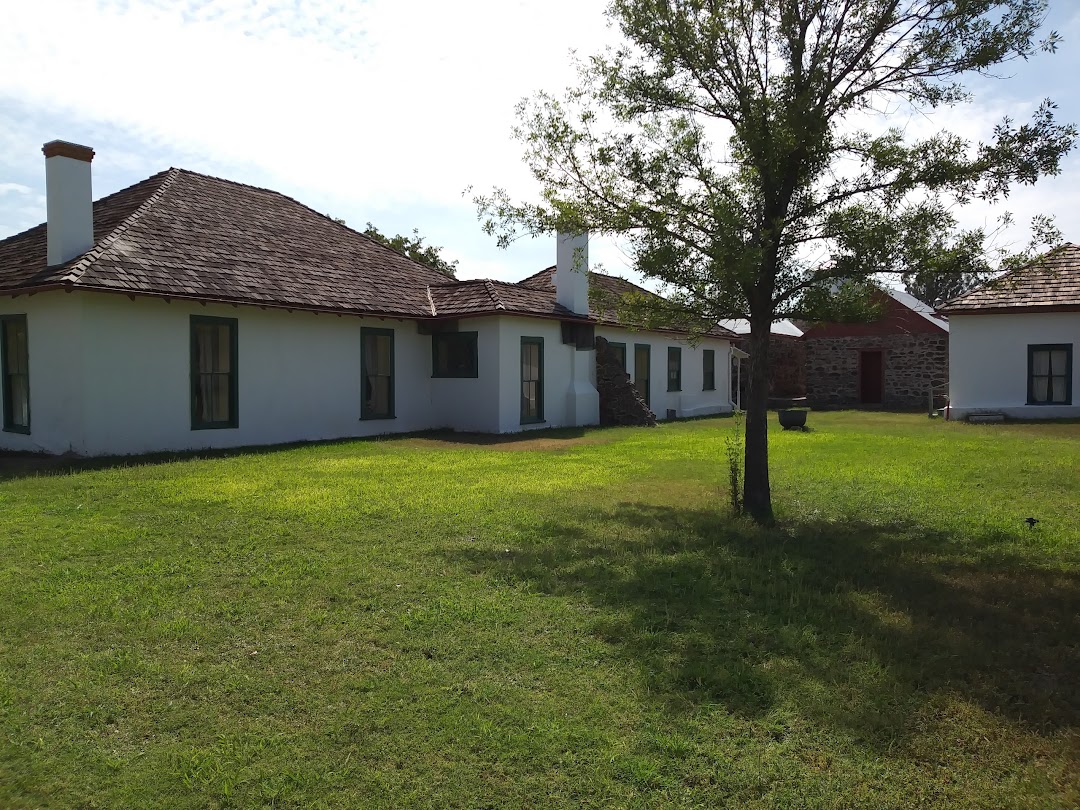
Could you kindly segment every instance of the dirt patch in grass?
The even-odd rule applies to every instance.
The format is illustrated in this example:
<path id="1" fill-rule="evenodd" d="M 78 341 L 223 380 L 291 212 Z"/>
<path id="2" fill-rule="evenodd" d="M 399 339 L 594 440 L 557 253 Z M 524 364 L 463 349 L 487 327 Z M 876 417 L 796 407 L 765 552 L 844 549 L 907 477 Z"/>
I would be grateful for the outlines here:
<path id="1" fill-rule="evenodd" d="M 463 447 L 474 447 L 498 451 L 531 451 L 548 452 L 564 450 L 576 446 L 608 444 L 617 438 L 617 433 L 606 430 L 593 430 L 587 433 L 580 429 L 558 429 L 512 434 L 489 434 L 448 432 L 403 439 L 403 445 L 432 449 L 459 449 Z"/>

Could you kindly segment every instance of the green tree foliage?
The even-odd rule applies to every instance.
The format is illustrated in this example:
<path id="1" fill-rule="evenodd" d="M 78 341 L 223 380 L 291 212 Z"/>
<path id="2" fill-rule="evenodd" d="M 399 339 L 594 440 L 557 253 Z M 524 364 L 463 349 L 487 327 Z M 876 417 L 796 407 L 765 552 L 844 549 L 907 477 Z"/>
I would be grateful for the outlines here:
<path id="1" fill-rule="evenodd" d="M 442 257 L 441 252 L 443 248 L 426 244 L 424 238 L 420 236 L 418 229 L 413 229 L 411 237 L 399 234 L 392 237 L 388 237 L 379 231 L 372 223 L 368 222 L 362 234 L 404 255 L 417 262 L 433 269 L 451 278 L 456 276 L 458 261 L 449 261 Z M 344 220 L 336 219 L 339 223 L 344 224 Z"/>
<path id="2" fill-rule="evenodd" d="M 1059 171 L 1061 157 L 1072 148 L 1077 130 L 1055 122 L 1055 104 L 1046 99 L 1023 124 L 1005 118 L 987 142 L 970 142 L 945 130 L 917 139 L 900 127 L 913 109 L 923 116 L 970 99 L 962 80 L 1057 47 L 1057 34 L 1037 40 L 1046 0 L 613 0 L 607 13 L 625 42 L 579 64 L 580 81 L 561 98 L 545 93 L 521 103 L 516 134 L 542 193 L 538 202 L 518 202 L 499 189 L 475 199 L 484 227 L 504 245 L 521 233 L 582 232 L 623 235 L 639 272 L 661 283 L 674 313 L 701 326 L 729 316 L 751 320 L 751 363 L 745 434 L 744 507 L 759 522 L 772 520 L 767 437 L 768 333 L 774 318 L 809 317 L 866 299 L 855 294 L 874 274 L 911 269 L 964 271 L 986 259 L 985 233 L 958 231 L 952 210 L 973 200 L 1000 201 L 1013 187 Z M 625 305 L 644 325 L 673 317 L 640 300 Z"/>

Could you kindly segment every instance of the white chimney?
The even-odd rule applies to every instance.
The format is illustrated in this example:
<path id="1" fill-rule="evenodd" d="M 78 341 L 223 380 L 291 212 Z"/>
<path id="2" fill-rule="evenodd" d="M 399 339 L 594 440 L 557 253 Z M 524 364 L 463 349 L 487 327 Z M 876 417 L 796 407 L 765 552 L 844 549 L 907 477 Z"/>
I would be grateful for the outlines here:
<path id="1" fill-rule="evenodd" d="M 47 237 L 47 265 L 53 266 L 65 263 L 90 250 L 94 243 L 91 167 L 94 151 L 88 147 L 55 139 L 45 144 L 42 149 L 46 159 Z"/>
<path id="2" fill-rule="evenodd" d="M 588 297 L 588 232 L 580 234 L 568 234 L 558 233 L 557 238 L 557 258 L 555 280 L 557 302 L 572 312 L 587 316 L 589 312 Z"/>

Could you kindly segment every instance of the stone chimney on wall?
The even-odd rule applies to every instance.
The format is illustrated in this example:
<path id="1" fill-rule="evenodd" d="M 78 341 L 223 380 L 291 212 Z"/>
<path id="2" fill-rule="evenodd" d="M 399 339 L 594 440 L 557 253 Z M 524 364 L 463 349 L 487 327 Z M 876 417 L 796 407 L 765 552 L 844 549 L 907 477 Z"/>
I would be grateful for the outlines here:
<path id="1" fill-rule="evenodd" d="M 94 243 L 91 167 L 94 151 L 88 147 L 60 140 L 54 140 L 44 144 L 42 150 L 46 159 L 47 231 L 47 265 L 52 266 L 63 264 L 90 250 Z"/>
<path id="2" fill-rule="evenodd" d="M 580 234 L 570 234 L 558 233 L 557 238 L 557 259 L 555 276 L 556 298 L 557 302 L 572 312 L 587 316 L 589 311 L 588 298 L 588 232 Z"/>

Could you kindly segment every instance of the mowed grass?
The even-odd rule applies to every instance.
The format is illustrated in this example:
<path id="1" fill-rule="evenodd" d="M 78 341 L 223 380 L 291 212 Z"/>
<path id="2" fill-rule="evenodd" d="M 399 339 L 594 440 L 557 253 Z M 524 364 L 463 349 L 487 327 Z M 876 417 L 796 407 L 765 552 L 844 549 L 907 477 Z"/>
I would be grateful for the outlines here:
<path id="1" fill-rule="evenodd" d="M 345 443 L 0 481 L 0 807 L 191 807 L 1076 807 L 1080 798 L 1080 424 L 968 426 L 913 415 L 813 413 L 813 432 L 772 434 L 773 481 L 780 525 L 764 531 L 727 511 L 724 442 L 734 421 L 713 419 L 642 429 L 599 430 L 488 444 L 425 438 Z"/>

